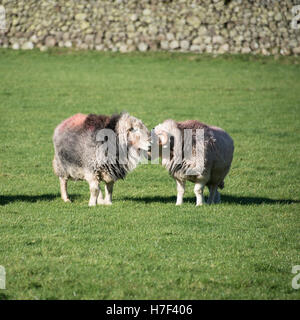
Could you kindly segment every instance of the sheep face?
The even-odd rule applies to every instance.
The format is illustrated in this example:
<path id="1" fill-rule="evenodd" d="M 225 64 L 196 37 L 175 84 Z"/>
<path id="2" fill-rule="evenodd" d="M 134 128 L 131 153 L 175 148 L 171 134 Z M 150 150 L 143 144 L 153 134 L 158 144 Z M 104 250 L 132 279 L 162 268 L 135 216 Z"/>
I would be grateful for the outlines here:
<path id="1" fill-rule="evenodd" d="M 148 153 L 148 159 L 155 161 L 158 157 L 163 159 L 163 161 L 169 161 L 173 156 L 174 151 L 181 148 L 181 134 L 177 127 L 175 120 L 167 120 L 152 129 L 151 153 Z"/>
<path id="2" fill-rule="evenodd" d="M 166 148 L 169 141 L 173 139 L 178 133 L 176 122 L 172 120 L 166 120 L 161 124 L 157 125 L 154 129 L 154 134 L 158 137 L 159 141 L 159 146 L 165 148 Z"/>
<path id="3" fill-rule="evenodd" d="M 142 150 L 146 151 L 149 149 L 150 145 L 150 135 L 149 131 L 142 121 L 134 117 L 130 116 L 128 115 L 130 114 L 124 114 L 119 121 L 118 127 L 119 133 L 119 135 L 122 136 L 129 145 L 129 146 L 134 148 L 137 150 Z"/>

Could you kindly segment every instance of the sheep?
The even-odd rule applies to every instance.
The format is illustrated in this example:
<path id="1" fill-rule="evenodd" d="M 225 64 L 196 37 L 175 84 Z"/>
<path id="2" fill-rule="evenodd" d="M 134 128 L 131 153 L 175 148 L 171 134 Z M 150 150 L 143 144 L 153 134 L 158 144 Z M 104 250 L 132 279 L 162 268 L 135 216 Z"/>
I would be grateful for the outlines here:
<path id="1" fill-rule="evenodd" d="M 172 177 L 176 180 L 177 188 L 177 198 L 176 205 L 181 205 L 183 202 L 183 197 L 185 190 L 185 185 L 186 181 L 190 181 L 194 183 L 194 192 L 196 196 L 196 207 L 205 204 L 203 191 L 206 185 L 210 192 L 208 200 L 208 204 L 217 203 L 221 202 L 220 194 L 217 188 L 224 189 L 224 179 L 230 170 L 234 149 L 234 144 L 232 138 L 222 129 L 214 126 L 210 126 L 195 120 L 188 120 L 183 122 L 179 122 L 169 119 L 154 127 L 152 136 L 158 138 L 160 150 L 159 155 L 162 159 L 162 165 L 166 167 Z M 191 147 L 191 157 L 187 158 L 183 156 L 186 150 L 184 144 L 184 137 L 188 131 L 191 133 L 191 140 L 189 144 Z M 200 142 L 200 152 L 202 149 L 202 154 L 197 153 L 196 142 L 197 132 L 201 132 L 203 138 Z M 170 152 L 164 152 L 165 147 Z M 152 148 L 154 143 L 152 140 Z M 198 160 L 202 157 L 202 160 Z"/>
<path id="2" fill-rule="evenodd" d="M 54 132 L 53 139 L 55 153 L 53 163 L 54 173 L 59 177 L 61 196 L 64 202 L 70 202 L 67 192 L 67 183 L 69 179 L 78 180 L 85 180 L 89 183 L 90 195 L 89 206 L 94 206 L 97 204 L 112 205 L 112 195 L 114 183 L 119 179 L 124 179 L 127 173 L 135 169 L 142 157 L 142 153 L 148 150 L 150 143 L 150 135 L 148 130 L 141 120 L 129 115 L 128 113 L 123 113 L 111 116 L 91 114 L 87 115 L 79 113 L 65 120 L 57 126 Z M 103 180 L 105 184 L 105 199 L 103 196 L 99 184 Z"/>

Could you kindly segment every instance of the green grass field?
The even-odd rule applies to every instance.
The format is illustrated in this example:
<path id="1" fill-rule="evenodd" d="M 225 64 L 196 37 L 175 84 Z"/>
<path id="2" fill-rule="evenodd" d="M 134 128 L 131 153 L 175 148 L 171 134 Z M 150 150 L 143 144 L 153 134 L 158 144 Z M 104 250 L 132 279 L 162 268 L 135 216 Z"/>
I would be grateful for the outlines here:
<path id="1" fill-rule="evenodd" d="M 295 57 L 278 59 L 246 56 L 212 57 L 188 54 L 157 53 L 124 55 L 120 54 L 55 50 L 44 53 L 0 50 L 0 264 L 6 268 L 6 290 L 0 290 L 0 299 L 300 299 L 300 290 L 292 289 L 292 267 L 300 264 L 300 196 L 299 192 L 300 160 L 300 59 Z M 141 119 L 150 128 L 169 117 L 178 120 L 195 119 L 224 128 L 235 140 L 235 153 L 232 168 L 226 180 L 220 205 L 196 207 L 192 184 L 188 184 L 184 205 L 175 208 L 176 192 L 175 182 L 160 165 L 142 165 L 115 186 L 112 206 L 88 207 L 89 192 L 87 182 L 69 182 L 69 190 L 72 204 L 64 204 L 60 198 L 58 180 L 52 170 L 53 147 L 52 136 L 55 126 L 64 119 L 77 112 L 110 114 L 124 110 Z"/>

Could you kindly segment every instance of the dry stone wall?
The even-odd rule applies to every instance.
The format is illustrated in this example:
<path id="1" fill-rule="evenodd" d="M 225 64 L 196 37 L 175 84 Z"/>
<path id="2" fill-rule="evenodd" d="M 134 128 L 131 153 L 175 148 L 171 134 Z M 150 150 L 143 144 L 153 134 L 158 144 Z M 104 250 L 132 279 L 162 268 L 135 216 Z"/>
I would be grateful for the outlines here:
<path id="1" fill-rule="evenodd" d="M 122 52 L 156 50 L 162 50 L 217 54 L 228 53 L 248 53 L 268 55 L 273 54 L 287 55 L 300 53 L 300 25 L 296 24 L 300 17 L 300 0 L 166 0 L 46 0 L 0 0 L 0 47 L 18 49 L 31 49 L 36 47 L 45 50 L 54 46 L 105 51 L 118 51 Z"/>

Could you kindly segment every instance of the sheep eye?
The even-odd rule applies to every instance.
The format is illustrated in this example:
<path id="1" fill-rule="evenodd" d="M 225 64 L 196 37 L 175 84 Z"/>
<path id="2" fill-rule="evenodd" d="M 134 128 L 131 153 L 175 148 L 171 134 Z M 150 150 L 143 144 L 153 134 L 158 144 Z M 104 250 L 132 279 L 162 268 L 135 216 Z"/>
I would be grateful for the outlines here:
<path id="1" fill-rule="evenodd" d="M 134 128 L 130 128 L 129 131 L 134 133 L 137 132 L 137 129 Z"/>

